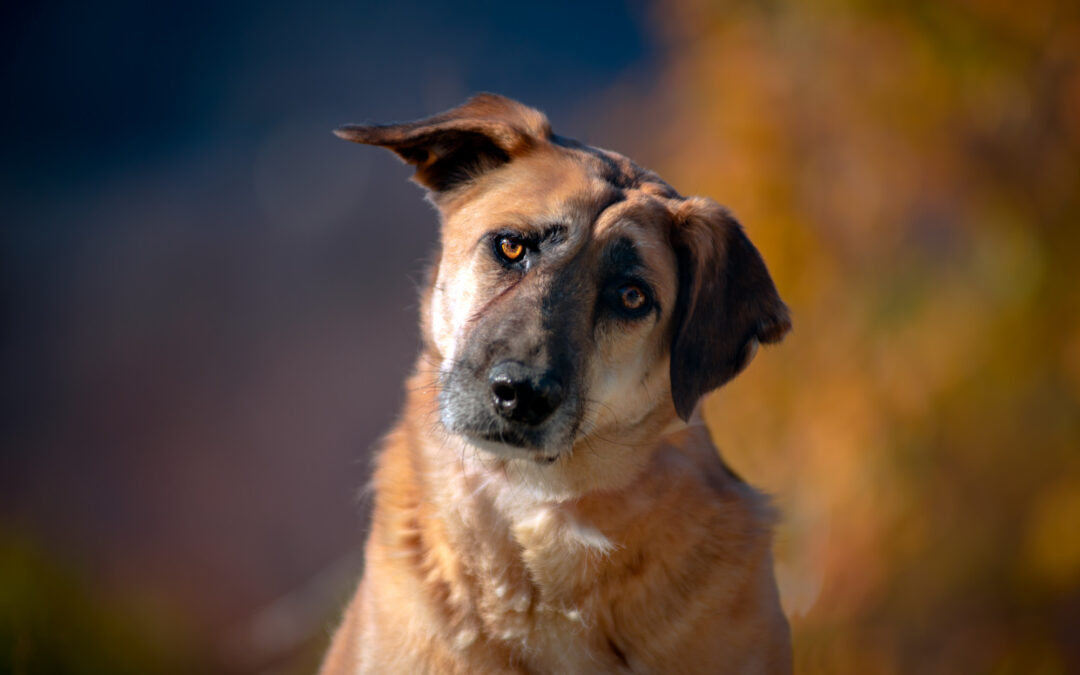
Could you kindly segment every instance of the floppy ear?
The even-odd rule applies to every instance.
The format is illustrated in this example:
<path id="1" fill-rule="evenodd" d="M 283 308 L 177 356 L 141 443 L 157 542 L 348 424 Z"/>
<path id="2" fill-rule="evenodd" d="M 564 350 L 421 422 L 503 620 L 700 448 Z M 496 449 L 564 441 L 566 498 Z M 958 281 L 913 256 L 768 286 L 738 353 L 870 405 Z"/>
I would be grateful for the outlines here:
<path id="1" fill-rule="evenodd" d="M 684 201 L 676 214 L 671 240 L 678 261 L 679 285 L 673 324 L 670 373 L 673 399 L 679 416 L 687 421 L 701 396 L 721 386 L 740 372 L 752 359 L 759 343 L 772 343 L 780 341 L 791 328 L 788 310 L 782 301 L 759 253 L 727 210 L 709 199 L 691 198 Z"/>
<path id="2" fill-rule="evenodd" d="M 493 94 L 482 93 L 475 96 L 461 106 L 432 117 L 413 122 L 382 125 L 347 125 L 335 130 L 335 134 L 344 139 L 360 143 L 382 146 L 392 150 L 408 163 L 416 167 L 414 180 L 435 193 L 445 192 L 479 174 L 505 164 L 551 135 L 550 125 L 542 113 L 510 99 Z"/>

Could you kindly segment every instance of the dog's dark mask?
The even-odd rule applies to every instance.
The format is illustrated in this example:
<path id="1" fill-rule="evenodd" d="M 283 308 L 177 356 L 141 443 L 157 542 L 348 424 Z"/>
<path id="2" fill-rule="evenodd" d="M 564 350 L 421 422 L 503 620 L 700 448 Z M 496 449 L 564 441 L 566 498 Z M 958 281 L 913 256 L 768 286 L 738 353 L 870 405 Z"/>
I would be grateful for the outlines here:
<path id="1" fill-rule="evenodd" d="M 465 434 L 473 439 L 535 451 L 539 457 L 552 457 L 572 446 L 582 412 L 583 374 L 587 371 L 588 345 L 591 326 L 592 289 L 595 285 L 572 260 L 559 266 L 540 264 L 509 289 L 493 298 L 484 308 L 483 319 L 472 324 L 451 368 L 443 372 L 439 399 L 443 424 L 452 432 Z"/>

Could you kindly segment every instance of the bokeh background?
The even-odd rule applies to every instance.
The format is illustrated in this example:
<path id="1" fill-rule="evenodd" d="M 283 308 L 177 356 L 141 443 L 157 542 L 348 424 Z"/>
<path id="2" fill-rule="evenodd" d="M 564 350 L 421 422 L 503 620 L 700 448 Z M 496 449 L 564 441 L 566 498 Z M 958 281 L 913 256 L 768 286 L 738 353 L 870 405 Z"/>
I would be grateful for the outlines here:
<path id="1" fill-rule="evenodd" d="M 407 120 L 452 107 L 477 90 L 498 91 L 546 110 L 558 132 L 622 151 L 663 174 L 683 193 L 707 194 L 732 207 L 759 246 L 795 316 L 795 332 L 704 405 L 705 416 L 727 459 L 749 480 L 772 493 L 784 516 L 777 538 L 778 574 L 801 673 L 1080 673 L 1080 273 L 1080 5 L 1052 0 L 733 2 L 371 3 L 200 2 L 155 4 L 117 1 L 6 6 L 0 28 L 0 401 L 0 673 L 301 673 L 313 670 L 357 572 L 368 504 L 363 494 L 372 446 L 394 418 L 417 346 L 415 291 L 435 242 L 435 215 L 390 154 L 338 141 L 328 131 L 343 122 Z"/>

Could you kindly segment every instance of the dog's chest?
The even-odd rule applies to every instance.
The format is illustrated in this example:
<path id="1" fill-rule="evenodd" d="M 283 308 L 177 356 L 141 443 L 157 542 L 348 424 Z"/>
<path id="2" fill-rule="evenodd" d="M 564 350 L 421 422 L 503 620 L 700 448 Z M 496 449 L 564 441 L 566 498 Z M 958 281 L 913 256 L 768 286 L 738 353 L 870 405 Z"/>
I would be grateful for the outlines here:
<path id="1" fill-rule="evenodd" d="M 615 546 L 601 531 L 562 508 L 544 506 L 536 508 L 500 532 L 498 527 L 486 532 L 492 539 L 505 538 L 502 545 L 488 544 L 488 558 L 478 562 L 490 583 L 483 583 L 479 606 L 487 634 L 508 645 L 534 672 L 624 672 L 618 651 L 611 646 L 607 631 L 611 613 L 597 579 L 597 571 L 608 563 L 608 556 Z"/>
<path id="2" fill-rule="evenodd" d="M 530 581 L 508 587 L 502 602 L 497 603 L 485 621 L 499 641 L 507 645 L 530 672 L 561 673 L 604 673 L 627 672 L 622 667 L 622 658 L 612 646 L 607 634 L 609 613 L 603 605 L 600 592 L 573 587 L 568 593 L 556 593 L 553 586 L 543 586 Z"/>

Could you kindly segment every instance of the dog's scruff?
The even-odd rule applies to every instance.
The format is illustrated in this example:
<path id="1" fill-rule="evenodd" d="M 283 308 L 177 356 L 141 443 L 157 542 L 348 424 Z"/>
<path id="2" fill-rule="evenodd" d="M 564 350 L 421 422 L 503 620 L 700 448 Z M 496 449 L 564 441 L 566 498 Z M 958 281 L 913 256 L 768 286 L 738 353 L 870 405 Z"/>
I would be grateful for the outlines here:
<path id="1" fill-rule="evenodd" d="M 760 344 L 779 341 L 791 323 L 760 255 L 728 212 L 710 199 L 683 197 L 653 173 L 619 155 L 555 135 L 542 113 L 500 96 L 483 94 L 444 114 L 405 124 L 345 126 L 336 133 L 347 140 L 389 148 L 413 166 L 442 220 L 440 255 L 421 303 L 423 345 L 402 416 L 378 457 L 374 478 L 375 502 L 364 575 L 322 666 L 324 674 L 365 673 L 784 673 L 792 671 L 789 629 L 778 600 L 770 553 L 772 516 L 765 499 L 726 469 L 703 424 L 691 422 L 698 399 L 742 371 Z"/>

